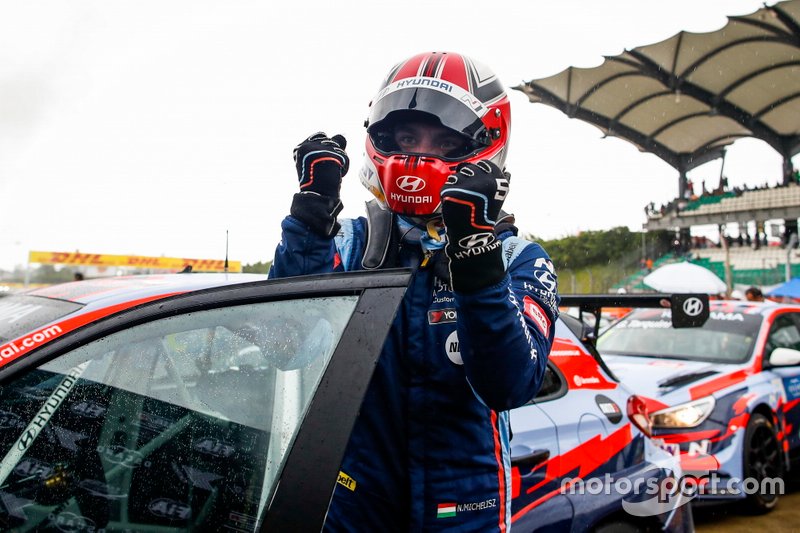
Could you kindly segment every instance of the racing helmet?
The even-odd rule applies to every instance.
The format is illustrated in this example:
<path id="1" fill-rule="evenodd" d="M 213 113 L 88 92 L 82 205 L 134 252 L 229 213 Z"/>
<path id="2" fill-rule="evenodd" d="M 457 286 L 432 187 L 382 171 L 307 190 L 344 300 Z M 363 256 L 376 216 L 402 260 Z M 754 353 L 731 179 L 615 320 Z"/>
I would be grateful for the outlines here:
<path id="1" fill-rule="evenodd" d="M 461 54 L 444 52 L 430 52 L 416 55 L 396 65 L 385 78 L 377 94 L 370 103 L 368 116 L 365 161 L 360 173 L 361 182 L 377 199 L 381 206 L 395 213 L 415 217 L 427 218 L 440 214 L 440 189 L 460 163 L 489 160 L 504 169 L 510 130 L 510 104 L 503 85 L 491 70 L 474 60 Z M 444 154 L 417 153 L 402 149 L 396 138 L 398 126 L 415 122 L 434 126 L 458 135 L 457 147 Z"/>

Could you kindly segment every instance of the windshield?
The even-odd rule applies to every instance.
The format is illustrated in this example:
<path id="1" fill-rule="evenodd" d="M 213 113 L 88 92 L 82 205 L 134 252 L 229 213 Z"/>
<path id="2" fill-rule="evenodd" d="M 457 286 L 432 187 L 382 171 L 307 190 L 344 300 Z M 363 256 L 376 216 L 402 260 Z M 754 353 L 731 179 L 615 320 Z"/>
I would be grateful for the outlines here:
<path id="1" fill-rule="evenodd" d="M 749 315 L 738 312 L 728 312 L 712 311 L 705 325 L 700 328 L 688 328 L 674 329 L 671 324 L 671 310 L 647 309 L 634 311 L 600 336 L 597 343 L 598 350 L 603 354 L 632 355 L 693 360 L 710 362 L 737 363 L 745 362 L 750 356 L 762 319 L 761 315 Z"/>
<path id="2" fill-rule="evenodd" d="M 16 338 L 81 308 L 83 304 L 35 296 L 21 295 L 0 298 L 0 344 Z"/>

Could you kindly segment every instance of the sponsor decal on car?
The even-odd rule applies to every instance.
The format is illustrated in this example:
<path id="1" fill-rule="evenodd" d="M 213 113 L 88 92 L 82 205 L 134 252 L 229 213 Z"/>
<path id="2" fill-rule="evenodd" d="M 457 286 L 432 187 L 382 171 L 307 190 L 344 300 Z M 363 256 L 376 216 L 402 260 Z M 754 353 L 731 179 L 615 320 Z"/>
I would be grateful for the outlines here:
<path id="1" fill-rule="evenodd" d="M 549 355 L 552 357 L 572 357 L 584 355 L 581 351 L 576 349 L 565 349 L 563 350 L 551 350 Z"/>
<path id="2" fill-rule="evenodd" d="M 173 471 L 182 482 L 196 488 L 208 491 L 214 490 L 213 482 L 223 478 L 221 476 L 213 473 L 200 470 L 187 465 L 178 465 L 173 462 L 172 467 Z"/>
<path id="3" fill-rule="evenodd" d="M 576 386 L 580 387 L 585 385 L 596 384 L 600 383 L 600 379 L 595 376 L 584 377 L 577 375 L 573 376 L 573 381 Z"/>
<path id="4" fill-rule="evenodd" d="M 13 470 L 16 475 L 24 477 L 30 477 L 35 476 L 41 479 L 45 479 L 53 475 L 54 469 L 52 465 L 32 458 L 25 458 L 19 462 Z"/>
<path id="5" fill-rule="evenodd" d="M 203 453 L 219 457 L 230 457 L 235 452 L 235 448 L 233 445 L 212 437 L 205 437 L 194 440 L 192 448 Z"/>
<path id="6" fill-rule="evenodd" d="M 98 480 L 88 480 L 82 480 L 78 485 L 78 487 L 92 495 L 95 496 L 110 500 L 126 498 L 128 493 L 123 493 L 120 488 Z"/>
<path id="7" fill-rule="evenodd" d="M 62 512 L 57 515 L 50 514 L 50 523 L 54 525 L 59 531 L 73 533 L 71 532 L 84 531 L 98 531 L 94 521 L 87 517 L 70 512 Z"/>
<path id="8" fill-rule="evenodd" d="M 229 524 L 228 528 L 237 531 L 254 531 L 258 520 L 256 517 L 237 512 L 232 511 L 228 513 L 228 518 Z"/>
<path id="9" fill-rule="evenodd" d="M 790 378 L 784 378 L 783 382 L 785 391 L 788 399 L 795 399 L 800 398 L 800 377 L 795 376 Z"/>
<path id="10" fill-rule="evenodd" d="M 36 414 L 18 439 L 16 443 L 9 451 L 0 465 L 0 483 L 5 480 L 8 474 L 7 468 L 1 465 L 15 464 L 27 451 L 43 429 L 47 426 L 51 418 L 69 393 L 77 380 L 89 364 L 89 360 L 71 369 L 62 379 Z"/>
<path id="11" fill-rule="evenodd" d="M 606 436 L 599 434 L 584 441 L 579 445 L 558 456 L 549 458 L 546 464 L 547 476 L 551 479 L 586 478 L 630 444 L 633 440 L 633 435 L 631 431 L 631 424 L 627 423 Z M 553 487 L 548 484 L 540 484 L 530 488 L 522 487 L 513 490 L 524 490 L 532 500 L 518 509 L 514 509 L 512 517 L 512 523 L 536 507 L 558 494 L 563 493 L 564 487 Z M 516 479 L 513 483 L 521 483 L 519 470 L 515 469 L 513 475 Z"/>
<path id="12" fill-rule="evenodd" d="M 21 429 L 25 427 L 25 423 L 20 416 L 12 412 L 8 411 L 0 411 L 0 429 Z"/>
<path id="13" fill-rule="evenodd" d="M 95 449 L 101 457 L 114 464 L 117 464 L 127 468 L 133 468 L 142 464 L 145 456 L 137 450 L 130 449 L 120 445 L 113 445 L 105 446 L 101 445 Z M 144 466 L 150 466 L 150 462 L 146 461 Z"/>
<path id="14" fill-rule="evenodd" d="M 725 312 L 721 312 L 711 312 L 709 317 L 713 320 L 732 321 L 736 321 L 743 322 L 744 320 L 742 313 Z"/>
<path id="15" fill-rule="evenodd" d="M 139 420 L 133 424 L 143 429 L 157 433 L 161 433 L 172 425 L 175 421 L 144 411 L 139 416 Z"/>
<path id="16" fill-rule="evenodd" d="M 105 317 L 141 304 L 175 295 L 181 293 L 175 292 L 160 295 L 152 296 L 133 301 L 111 306 L 91 312 L 80 314 L 56 324 L 48 325 L 4 344 L 0 345 L 0 367 L 39 347 L 56 338 Z"/>
<path id="17" fill-rule="evenodd" d="M 108 408 L 95 402 L 84 400 L 73 403 L 70 407 L 70 411 L 83 417 L 90 418 L 98 418 L 103 416 Z"/>
<path id="18" fill-rule="evenodd" d="M 689 391 L 691 400 L 698 399 L 712 394 L 717 391 L 739 383 L 745 380 L 747 376 L 753 373 L 753 369 L 741 369 L 725 375 L 717 377 L 701 384 L 691 387 Z"/>
<path id="19" fill-rule="evenodd" d="M 159 498 L 148 503 L 148 509 L 153 515 L 165 518 L 174 519 L 180 519 L 184 520 L 190 518 L 191 514 L 191 509 L 189 505 L 167 498 Z"/>
<path id="20" fill-rule="evenodd" d="M 63 333 L 62 328 L 56 324 L 42 329 L 21 338 L 16 341 L 12 341 L 0 348 L 0 358 L 5 359 L 15 358 L 15 356 L 29 349 L 32 349 L 52 338 L 56 337 Z"/>
<path id="21" fill-rule="evenodd" d="M 595 400 L 597 405 L 600 410 L 612 424 L 616 424 L 622 420 L 622 412 L 619 406 L 610 398 L 604 395 L 596 395 Z"/>

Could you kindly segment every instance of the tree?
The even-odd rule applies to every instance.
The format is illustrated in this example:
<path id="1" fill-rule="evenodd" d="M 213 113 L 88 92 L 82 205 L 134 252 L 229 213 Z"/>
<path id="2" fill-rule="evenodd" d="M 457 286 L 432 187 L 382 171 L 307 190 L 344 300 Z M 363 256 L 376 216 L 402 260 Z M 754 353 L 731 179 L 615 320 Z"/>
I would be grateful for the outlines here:
<path id="1" fill-rule="evenodd" d="M 260 261 L 252 264 L 243 265 L 242 270 L 243 273 L 248 273 L 267 274 L 271 265 L 271 261 L 265 262 Z"/>

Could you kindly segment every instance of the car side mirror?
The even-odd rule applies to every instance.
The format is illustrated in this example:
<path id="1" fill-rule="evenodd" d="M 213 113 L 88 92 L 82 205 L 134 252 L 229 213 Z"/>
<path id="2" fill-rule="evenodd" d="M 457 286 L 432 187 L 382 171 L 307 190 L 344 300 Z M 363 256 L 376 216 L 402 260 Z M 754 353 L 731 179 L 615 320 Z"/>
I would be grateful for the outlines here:
<path id="1" fill-rule="evenodd" d="M 581 321 L 581 329 L 580 340 L 585 343 L 590 343 L 594 345 L 596 339 L 595 328 L 591 325 L 582 320 Z"/>
<path id="2" fill-rule="evenodd" d="M 774 349 L 769 358 L 770 365 L 775 366 L 794 366 L 800 364 L 800 351 L 793 349 L 781 347 Z"/>

